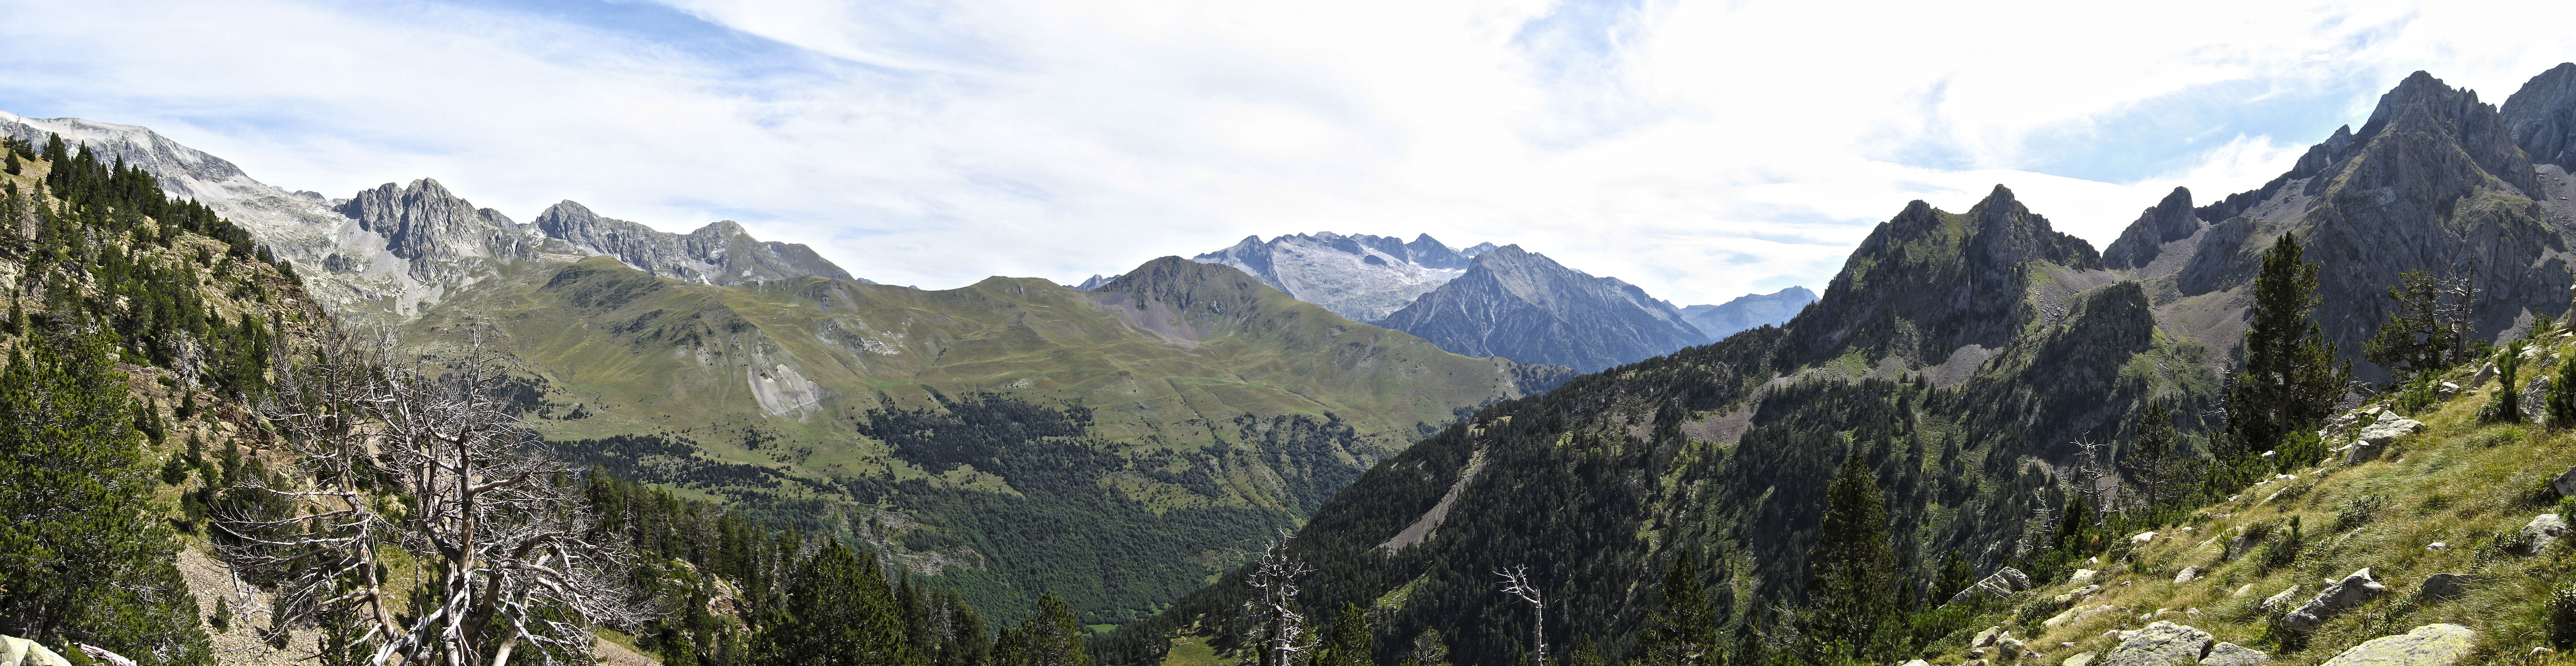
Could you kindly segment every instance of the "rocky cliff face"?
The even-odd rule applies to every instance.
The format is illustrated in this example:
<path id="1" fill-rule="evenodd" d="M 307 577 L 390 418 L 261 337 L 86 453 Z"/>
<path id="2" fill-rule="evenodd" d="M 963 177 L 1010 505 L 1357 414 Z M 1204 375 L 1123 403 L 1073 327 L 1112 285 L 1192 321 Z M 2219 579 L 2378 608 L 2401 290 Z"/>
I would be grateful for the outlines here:
<path id="1" fill-rule="evenodd" d="M 2529 159 L 2536 163 L 2555 165 L 2563 170 L 2576 169 L 2576 62 L 2562 64 L 2530 80 L 2506 101 L 2500 112 L 2507 129 Z"/>
<path id="2" fill-rule="evenodd" d="M 2047 301 L 2050 293 L 2099 285 L 2112 280 L 2095 251 L 2080 239 L 2055 231 L 2044 217 L 2031 212 L 2000 184 L 1985 199 L 1961 215 L 1940 211 L 1918 200 L 1866 237 L 1817 303 L 1789 323 L 1799 334 L 1783 344 L 1782 354 L 1798 363 L 1814 363 L 1847 352 L 1858 352 L 1873 364 L 1894 356 L 1911 365 L 1943 365 L 1961 351 L 1971 356 L 2003 347 L 2032 323 L 2062 317 L 2065 306 Z M 2041 281 L 2064 288 L 2042 292 L 2041 299 L 2022 298 Z"/>
<path id="3" fill-rule="evenodd" d="M 2411 269 L 2456 275 L 2475 269 L 2483 295 L 2474 316 L 2482 337 L 2502 334 L 2568 308 L 2567 241 L 2576 235 L 2565 200 L 2567 173 L 2556 164 L 2535 164 L 2526 148 L 2557 151 L 2566 137 L 2556 119 L 2576 112 L 2576 97 L 2566 93 L 2576 67 L 2563 66 L 2535 79 L 2510 101 L 2511 119 L 2467 90 L 2449 87 L 2425 72 L 2410 76 L 2385 95 L 2360 130 L 2340 129 L 2304 155 L 2292 170 L 2257 189 L 2182 214 L 2189 193 L 2178 191 L 2131 226 L 2106 260 L 2146 280 L 2155 291 L 2160 319 L 2168 329 L 2224 350 L 2242 333 L 2243 292 L 2262 253 L 2287 232 L 2301 235 L 2310 260 L 2323 263 L 2319 322 L 2351 357 L 2392 309 L 2385 290 Z M 2364 362 L 2362 376 L 2379 379 L 2384 373 Z"/>
<path id="4" fill-rule="evenodd" d="M 1498 356 L 1526 363 L 1562 365 L 1590 372 L 1667 353 L 1707 341 L 1707 336 L 1686 321 L 1677 309 L 1616 278 L 1600 278 L 1566 268 L 1543 255 L 1525 252 L 1514 244 L 1479 254 L 1462 275 L 1432 290 L 1384 320 L 1383 325 L 1418 335 L 1449 351 L 1470 356 Z"/>
<path id="5" fill-rule="evenodd" d="M 738 224 L 730 220 L 717 222 L 685 235 L 658 231 L 639 223 L 600 216 L 580 204 L 567 200 L 550 207 L 533 220 L 532 226 L 547 237 L 563 240 L 585 254 L 610 256 L 650 274 L 706 284 L 728 285 L 809 275 L 852 280 L 849 274 L 801 244 L 757 241 Z"/>
<path id="6" fill-rule="evenodd" d="M 1193 261 L 1230 265 L 1300 300 L 1317 304 L 1354 321 L 1377 323 L 1417 297 L 1461 275 L 1473 257 L 1495 247 L 1488 243 L 1460 250 L 1450 248 L 1425 234 L 1410 242 L 1383 236 L 1326 233 L 1278 236 L 1266 242 L 1252 235 L 1230 248 L 1193 257 Z"/>
<path id="7" fill-rule="evenodd" d="M 337 201 L 309 191 L 292 192 L 254 180 L 231 162 L 180 144 L 141 126 L 100 123 L 75 118 L 33 119 L 0 112 L 0 133 L 41 144 L 52 134 L 148 170 L 170 191 L 194 198 L 241 226 L 276 255 L 293 263 L 313 297 L 340 317 L 410 319 L 458 289 L 521 267 L 607 254 L 656 274 L 719 285 L 810 275 L 849 278 L 847 273 L 802 245 L 757 241 L 732 222 L 721 222 L 685 236 L 656 231 L 639 224 L 599 217 L 569 201 L 548 210 L 537 225 L 521 225 L 495 210 L 478 207 L 429 178 L 402 185 L 388 183 Z"/>
<path id="8" fill-rule="evenodd" d="M 1718 305 L 1694 305 L 1681 308 L 1685 320 L 1714 341 L 1737 332 L 1765 325 L 1785 324 L 1807 305 L 1816 301 L 1818 297 L 1813 291 L 1801 286 L 1795 286 L 1770 294 L 1749 294 Z"/>
<path id="9" fill-rule="evenodd" d="M 2110 268 L 2121 269 L 2145 267 L 2158 257 L 2164 244 L 2188 238 L 2203 226 L 2192 205 L 2191 195 L 2187 188 L 2178 187 L 2157 205 L 2148 209 L 2103 252 L 2104 263 Z"/>

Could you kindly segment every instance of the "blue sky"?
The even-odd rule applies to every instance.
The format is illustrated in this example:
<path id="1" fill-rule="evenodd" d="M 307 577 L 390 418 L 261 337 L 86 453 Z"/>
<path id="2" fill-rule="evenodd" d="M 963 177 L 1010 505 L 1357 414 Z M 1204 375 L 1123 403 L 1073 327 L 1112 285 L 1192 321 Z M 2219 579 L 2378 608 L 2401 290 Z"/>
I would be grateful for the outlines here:
<path id="1" fill-rule="evenodd" d="M 996 274 L 1074 281 L 1163 255 L 1217 250 L 1244 236 L 1327 231 L 1514 243 L 1687 305 L 1825 280 L 1870 227 L 1917 198 L 1959 211 L 2000 182 L 2063 229 L 2101 245 L 2176 184 L 2208 199 L 2260 185 L 2337 125 L 2360 122 L 2383 89 L 2419 68 L 2499 102 L 2528 77 L 2576 55 L 2568 3 L 2174 3 L 2098 8 L 2070 3 L 1882 3 L 1465 0 L 1456 2 L 873 2 L 777 1 L 20 2 L 0 1 L 0 110 L 144 125 L 234 161 L 267 183 L 339 196 L 381 183 L 433 176 L 478 204 L 524 219 L 560 199 L 676 232 L 735 218 L 762 237 L 810 244 L 860 277 L 944 289 Z"/>

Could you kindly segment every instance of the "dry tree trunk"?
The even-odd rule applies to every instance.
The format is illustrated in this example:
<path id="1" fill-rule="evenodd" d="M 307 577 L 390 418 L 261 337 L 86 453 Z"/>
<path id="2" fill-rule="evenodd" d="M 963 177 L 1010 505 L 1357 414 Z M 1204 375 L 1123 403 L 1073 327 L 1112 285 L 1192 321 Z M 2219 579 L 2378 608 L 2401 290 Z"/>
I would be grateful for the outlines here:
<path id="1" fill-rule="evenodd" d="M 618 544 L 589 542 L 592 519 L 570 469 L 521 426 L 497 393 L 505 360 L 475 337 L 455 359 L 393 359 L 382 340 L 368 345 L 337 334 L 324 342 L 313 361 L 280 372 L 275 394 L 261 410 L 295 456 L 301 478 L 282 486 L 257 481 L 254 488 L 287 500 L 294 509 L 285 517 L 218 516 L 215 525 L 235 542 L 224 550 L 234 568 L 268 573 L 279 579 L 279 611 L 271 619 L 276 636 L 295 626 L 317 626 L 368 653 L 371 666 L 504 666 L 524 647 L 536 650 L 540 662 L 589 662 L 592 625 L 630 626 L 644 616 L 623 585 L 624 552 Z M 408 555 L 418 573 L 410 582 L 384 579 L 397 552 Z M 405 608 L 410 594 L 428 602 Z"/>

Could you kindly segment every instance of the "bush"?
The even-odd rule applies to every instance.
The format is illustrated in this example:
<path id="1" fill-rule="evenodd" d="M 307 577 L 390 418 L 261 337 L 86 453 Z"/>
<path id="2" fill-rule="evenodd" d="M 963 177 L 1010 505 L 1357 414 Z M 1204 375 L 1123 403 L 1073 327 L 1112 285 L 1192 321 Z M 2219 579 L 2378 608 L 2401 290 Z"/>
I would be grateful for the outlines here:
<path id="1" fill-rule="evenodd" d="M 2552 593 L 2549 599 L 2550 612 L 2548 622 L 2551 643 L 2561 650 L 2576 646 L 2576 584 L 2559 588 Z"/>
<path id="2" fill-rule="evenodd" d="M 2377 513 L 2389 503 L 2389 499 L 2386 495 L 2374 494 L 2348 500 L 2338 512 L 2334 530 L 2339 533 L 2363 526 L 2375 518 Z"/>

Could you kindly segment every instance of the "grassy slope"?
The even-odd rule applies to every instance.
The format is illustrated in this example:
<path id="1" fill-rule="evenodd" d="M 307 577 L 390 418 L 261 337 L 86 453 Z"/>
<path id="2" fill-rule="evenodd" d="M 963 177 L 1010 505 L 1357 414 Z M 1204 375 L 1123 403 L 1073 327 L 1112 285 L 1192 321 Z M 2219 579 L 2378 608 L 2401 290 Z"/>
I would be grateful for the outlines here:
<path id="1" fill-rule="evenodd" d="M 2004 625 L 2049 655 L 2043 663 L 2117 644 L 2105 631 L 2141 628 L 2154 616 L 2209 631 L 2219 639 L 2265 650 L 2286 666 L 2319 663 L 2362 641 L 2437 622 L 2457 623 L 2480 631 L 2479 661 L 2522 663 L 2531 648 L 2547 644 L 2547 597 L 2576 563 L 2567 544 L 2527 557 L 2492 547 L 2495 536 L 2514 534 L 2538 514 L 2555 512 L 2549 480 L 2576 463 L 2576 433 L 2518 424 L 2480 424 L 2474 414 L 2497 385 L 2493 380 L 2418 414 L 2428 430 L 2399 439 L 2382 458 L 2346 468 L 2335 461 L 2247 489 L 2233 501 L 2199 509 L 2190 524 L 2164 527 L 2151 541 L 2114 560 L 2100 594 L 2065 607 L 2079 610 L 2105 605 L 2120 609 L 2048 629 L 2041 621 L 2062 612 L 2046 600 L 2082 586 L 2055 580 L 1979 626 Z M 2381 598 L 2338 615 L 2317 629 L 2301 649 L 2289 650 L 2269 622 L 2289 609 L 2261 610 L 2263 599 L 2296 586 L 2292 608 L 2314 596 L 2325 583 L 2367 566 L 2388 590 Z M 2444 572 L 2475 575 L 2479 580 L 2458 600 L 2416 603 L 2415 590 L 2428 576 Z M 2291 518 L 2300 520 L 2303 548 L 2288 563 L 2271 567 L 2266 551 L 2286 537 Z M 1964 631 L 1935 645 L 1937 664 L 1964 661 Z M 2225 558 L 2226 543 L 2249 530 L 2258 534 L 2250 554 Z M 2556 352 L 2524 367 L 2546 367 L 2569 356 L 2576 339 L 2560 335 Z M 2198 579 L 2178 585 L 2172 581 L 2185 567 L 2199 568 Z M 2466 384 L 2470 371 L 2463 369 L 2449 379 Z"/>
<path id="2" fill-rule="evenodd" d="M 814 277 L 721 288 L 654 278 L 601 256 L 556 269 L 527 271 L 460 293 L 405 332 L 413 341 L 454 345 L 468 316 L 482 321 L 545 382 L 548 402 L 533 423 L 556 441 L 663 432 L 695 442 L 700 463 L 738 463 L 768 467 L 794 482 L 754 476 L 684 488 L 705 495 L 767 503 L 812 528 L 842 531 L 910 556 L 898 538 L 909 520 L 871 520 L 895 505 L 851 503 L 839 480 L 864 477 L 923 480 L 939 488 L 1017 497 L 1010 480 L 972 467 L 926 471 L 892 455 L 885 444 L 861 434 L 870 409 L 931 407 L 942 396 L 992 390 L 1043 405 L 1081 404 L 1093 410 L 1092 436 L 1114 453 L 1171 474 L 1208 459 L 1175 454 L 1236 452 L 1255 464 L 1222 465 L 1214 496 L 1131 471 L 1101 477 L 1098 486 L 1161 512 L 1208 507 L 1258 510 L 1282 526 L 1301 519 L 1330 488 L 1292 493 L 1294 482 L 1317 473 L 1286 467 L 1237 416 L 1340 418 L 1357 436 L 1331 451 L 1350 477 L 1464 408 L 1520 394 L 1511 362 L 1450 355 L 1413 336 L 1341 319 L 1221 267 L 1163 265 L 1178 291 L 1158 294 L 1081 292 L 1036 279 L 992 278 L 965 288 L 935 292 Z M 1227 567 L 1267 529 L 1255 526 L 1204 552 L 1170 553 L 1168 557 L 1205 560 L 1195 578 Z M 790 372 L 820 388 L 811 404 L 763 404 L 754 393 L 760 382 L 787 383 Z M 1116 606 L 1140 611 L 1168 599 L 1117 598 Z M 975 563 L 979 554 L 950 551 L 948 560 Z M 1115 621 L 1118 607 L 1083 608 Z"/>

